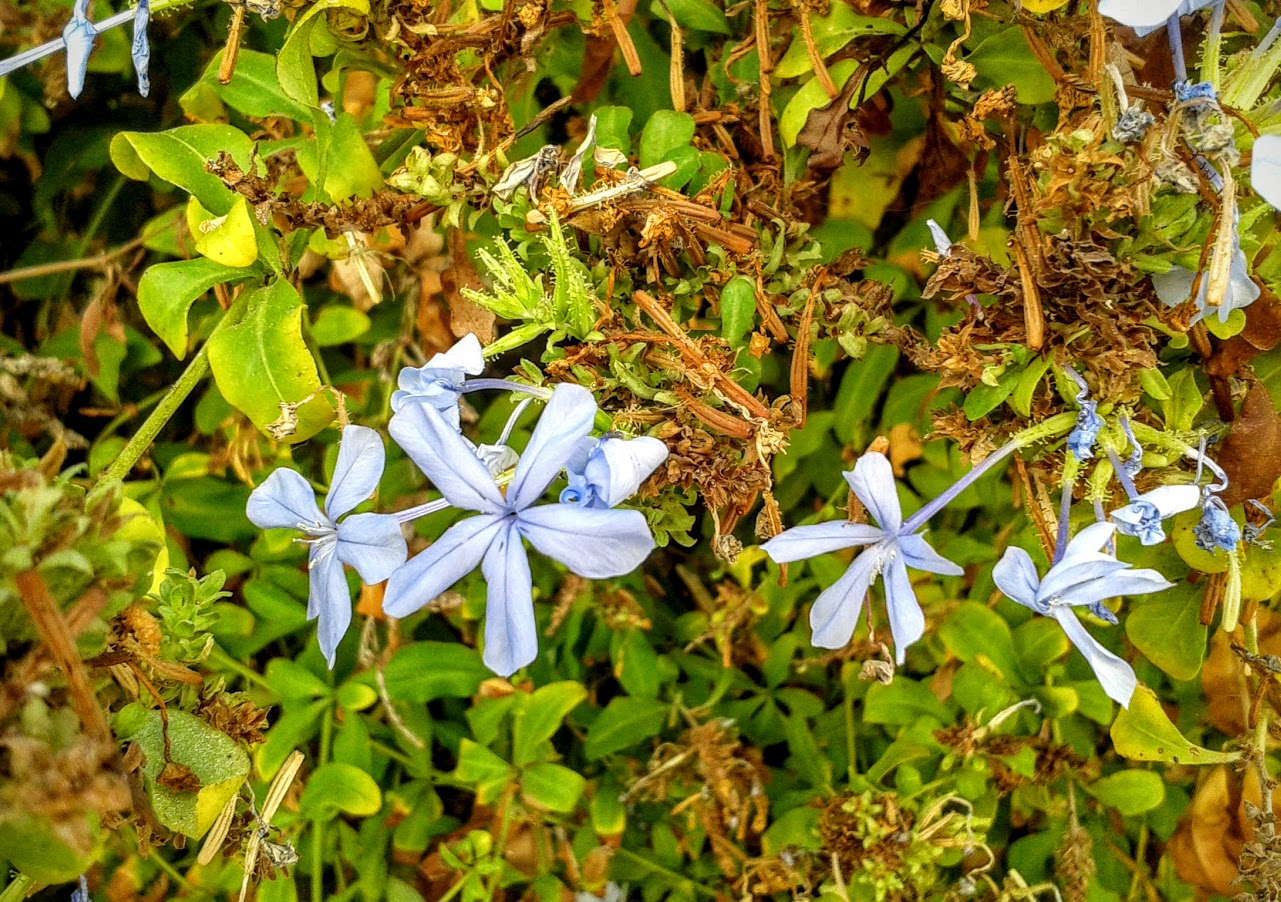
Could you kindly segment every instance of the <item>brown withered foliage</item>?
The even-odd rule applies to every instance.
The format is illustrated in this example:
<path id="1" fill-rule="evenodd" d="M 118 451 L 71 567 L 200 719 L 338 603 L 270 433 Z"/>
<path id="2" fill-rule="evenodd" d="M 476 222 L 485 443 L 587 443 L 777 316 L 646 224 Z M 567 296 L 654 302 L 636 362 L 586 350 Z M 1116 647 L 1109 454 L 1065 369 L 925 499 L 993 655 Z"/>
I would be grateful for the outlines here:
<path id="1" fill-rule="evenodd" d="M 730 722 L 715 720 L 690 727 L 678 743 L 665 743 L 656 750 L 645 774 L 628 790 L 627 797 L 674 804 L 671 810 L 673 821 L 683 814 L 690 830 L 698 829 L 706 832 L 718 865 L 726 876 L 738 876 L 768 824 L 769 800 L 763 789 L 770 776 L 758 749 L 743 745 Z"/>
<path id="2" fill-rule="evenodd" d="M 1262 383 L 1256 382 L 1248 391 L 1237 416 L 1218 450 L 1216 458 L 1229 477 L 1229 486 L 1221 495 L 1225 504 L 1233 505 L 1251 498 L 1264 498 L 1271 494 L 1274 484 L 1281 475 L 1281 418 L 1267 389 Z"/>

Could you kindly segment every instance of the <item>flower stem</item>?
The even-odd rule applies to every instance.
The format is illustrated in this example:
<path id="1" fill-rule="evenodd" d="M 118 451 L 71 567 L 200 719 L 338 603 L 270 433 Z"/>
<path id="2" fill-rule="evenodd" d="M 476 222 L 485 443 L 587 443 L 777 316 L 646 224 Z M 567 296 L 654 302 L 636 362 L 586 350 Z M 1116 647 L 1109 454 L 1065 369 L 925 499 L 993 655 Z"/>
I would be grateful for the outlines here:
<path id="1" fill-rule="evenodd" d="M 1176 81 L 1186 82 L 1188 78 L 1182 40 L 1180 18 L 1177 11 L 1166 22 L 1166 27 Z"/>
<path id="2" fill-rule="evenodd" d="M 209 343 L 208 339 L 178 379 L 117 457 L 98 479 L 100 484 L 112 481 L 122 481 L 145 452 L 178 409 L 209 371 L 207 348 Z M 210 338 L 224 328 L 235 324 L 245 313 L 248 292 L 243 292 L 219 322 Z"/>
<path id="3" fill-rule="evenodd" d="M 1137 489 L 1114 448 L 1106 445 L 1106 451 L 1111 463 L 1116 477 L 1129 497 L 1132 502 L 1138 495 Z"/>
<path id="4" fill-rule="evenodd" d="M 900 535 L 907 535 L 915 532 L 971 485 L 997 464 L 1018 449 L 1053 436 L 1069 431 L 1076 422 L 1076 413 L 1062 413 L 1018 433 L 1005 445 L 977 464 L 945 491 L 927 503 L 904 522 L 899 532 Z"/>
<path id="5" fill-rule="evenodd" d="M 458 389 L 462 393 L 484 390 L 503 390 L 528 394 L 548 401 L 552 396 L 552 390 L 545 387 L 529 385 L 511 380 L 488 378 L 467 379 Z"/>
<path id="6" fill-rule="evenodd" d="M 1061 491 L 1060 513 L 1053 557 L 1051 565 L 1055 565 L 1063 558 L 1068 540 L 1070 513 L 1072 502 L 1076 467 L 1071 465 L 1075 463 L 1075 459 L 1069 455 L 1070 473 L 1065 470 Z"/>

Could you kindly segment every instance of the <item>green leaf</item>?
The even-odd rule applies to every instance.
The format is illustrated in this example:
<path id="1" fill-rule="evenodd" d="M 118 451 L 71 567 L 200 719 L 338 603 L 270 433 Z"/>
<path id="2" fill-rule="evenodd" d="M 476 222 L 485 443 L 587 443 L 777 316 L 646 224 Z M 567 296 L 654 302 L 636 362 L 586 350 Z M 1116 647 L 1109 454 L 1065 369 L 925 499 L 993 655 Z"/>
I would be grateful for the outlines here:
<path id="1" fill-rule="evenodd" d="M 834 432 L 837 438 L 846 443 L 855 442 L 870 419 L 873 410 L 897 364 L 899 352 L 893 345 L 871 345 L 862 359 L 851 363 L 843 376 L 833 407 L 835 418 Z"/>
<path id="2" fill-rule="evenodd" d="M 299 802 L 299 808 L 304 817 L 315 820 L 329 820 L 343 813 L 361 817 L 369 817 L 377 813 L 382 806 L 382 794 L 378 785 L 370 775 L 360 768 L 349 764 L 330 762 L 319 767 L 309 776 Z"/>
<path id="3" fill-rule="evenodd" d="M 723 339 L 735 348 L 744 346 L 746 337 L 753 327 L 756 315 L 755 283 L 751 279 L 741 276 L 736 276 L 728 281 L 721 291 L 720 298 L 721 331 Z"/>
<path id="4" fill-rule="evenodd" d="M 226 187 L 220 179 L 206 170 L 206 163 L 223 151 L 228 152 L 239 166 L 247 171 L 254 144 L 243 131 L 227 125 L 215 124 L 199 124 L 179 127 L 159 133 L 121 132 L 113 137 L 110 147 L 111 159 L 120 171 L 129 178 L 144 181 L 153 173 L 160 178 L 183 189 L 196 198 L 202 206 L 215 215 L 225 215 L 230 211 L 235 198 L 239 196 Z"/>
<path id="5" fill-rule="evenodd" d="M 1056 83 L 1032 52 L 1021 27 L 1009 27 L 998 32 L 981 43 L 965 60 L 978 70 L 973 85 L 981 90 L 996 89 L 1012 84 L 1018 92 L 1017 102 L 1024 104 L 1038 104 L 1053 101 L 1056 91 Z"/>
<path id="6" fill-rule="evenodd" d="M 721 34 L 731 33 L 724 11 L 709 0 L 665 0 L 665 5 L 678 25 L 691 29 Z M 651 13 L 658 18 L 666 18 L 663 4 L 656 2 L 651 5 Z"/>
<path id="7" fill-rule="evenodd" d="M 315 141 L 299 146 L 297 158 L 300 166 L 313 184 L 319 182 L 324 168 L 324 188 L 331 200 L 337 202 L 353 197 L 367 198 L 384 185 L 383 175 L 353 117 L 349 113 L 341 112 L 333 124 L 317 142 L 323 142 L 322 148 Z M 330 162 L 323 168 L 320 163 L 320 153 Z"/>
<path id="8" fill-rule="evenodd" d="M 137 295 L 140 311 L 150 327 L 180 360 L 186 356 L 188 339 L 188 313 L 195 300 L 215 285 L 238 282 L 258 274 L 258 269 L 234 269 L 204 258 L 155 264 L 147 268 L 139 282 Z"/>
<path id="9" fill-rule="evenodd" d="M 1153 691 L 1145 686 L 1138 686 L 1127 709 L 1123 709 L 1112 725 L 1110 733 L 1116 752 L 1129 760 L 1146 761 L 1163 761 L 1177 764 L 1198 765 L 1228 763 L 1239 760 L 1240 752 L 1217 752 L 1194 745 L 1183 736 L 1169 719 Z"/>
<path id="10" fill-rule="evenodd" d="M 521 779 L 521 792 L 527 799 L 550 811 L 568 813 L 575 809 L 586 785 L 586 780 L 579 774 L 563 766 L 553 763 L 539 763 L 525 770 Z"/>
<path id="11" fill-rule="evenodd" d="M 1200 623 L 1200 608 L 1204 588 L 1184 583 L 1151 598 L 1133 602 L 1125 626 L 1127 636 L 1146 657 L 1174 679 L 1191 680 L 1200 670 L 1205 654 L 1207 627 Z"/>
<path id="12" fill-rule="evenodd" d="M 341 306 L 330 306 L 324 308 L 317 316 L 311 327 L 311 337 L 319 347 L 327 347 L 345 344 L 352 341 L 368 332 L 371 327 L 371 320 L 366 314 L 351 307 Z"/>
<path id="13" fill-rule="evenodd" d="M 311 110 L 285 93 L 278 79 L 275 56 L 243 47 L 238 55 L 234 77 L 229 84 L 223 85 L 217 80 L 224 52 L 220 49 L 210 61 L 202 78 L 178 101 L 183 110 L 190 113 L 203 94 L 210 93 L 229 106 L 249 116 L 261 118 L 279 116 L 306 123 L 311 121 Z"/>
<path id="14" fill-rule="evenodd" d="M 458 763 L 455 773 L 455 778 L 476 787 L 478 799 L 483 803 L 487 803 L 498 797 L 506 786 L 515 775 L 515 770 L 505 761 L 493 752 L 469 739 L 463 738 L 460 743 Z"/>
<path id="15" fill-rule="evenodd" d="M 543 686 L 521 701 L 525 703 L 516 711 L 514 717 L 512 763 L 521 767 L 535 760 L 539 747 L 551 738 L 559 728 L 565 717 L 587 697 L 587 689 L 579 683 L 572 681 L 562 681 Z"/>
<path id="16" fill-rule="evenodd" d="M 329 9 L 344 7 L 366 17 L 370 11 L 368 0 L 318 0 L 296 19 L 277 57 L 276 68 L 277 81 L 285 96 L 310 108 L 319 108 L 318 88 L 311 48 L 312 32 L 319 18 L 319 14 Z"/>
<path id="17" fill-rule="evenodd" d="M 948 707 L 924 684 L 899 675 L 889 684 L 874 683 L 869 689 L 865 698 L 864 721 L 872 724 L 903 725 L 916 722 L 922 717 L 929 717 L 941 724 L 951 723 L 954 717 Z"/>
<path id="18" fill-rule="evenodd" d="M 790 755 L 788 765 L 794 769 L 808 782 L 814 787 L 824 789 L 831 787 L 831 762 L 821 751 L 805 719 L 799 715 L 794 714 L 784 719 L 784 730 Z"/>
<path id="19" fill-rule="evenodd" d="M 832 102 L 817 79 L 812 77 L 796 93 L 784 109 L 779 119 L 779 131 L 786 145 L 790 147 L 796 146 L 796 139 L 812 111 L 826 107 Z M 855 91 L 850 103 L 854 105 L 858 103 L 860 92 L 866 100 L 872 97 L 907 64 L 918 51 L 917 47 L 909 43 L 890 55 L 883 65 L 875 68 L 867 77 L 866 86 Z M 840 60 L 829 68 L 829 74 L 838 88 L 843 88 L 858 66 L 853 59 Z"/>
<path id="20" fill-rule="evenodd" d="M 965 602 L 952 611 L 940 629 L 940 634 L 949 651 L 965 662 L 975 662 L 991 672 L 1002 674 L 1008 682 L 1016 675 L 1015 653 L 1008 624 L 1000 615 L 983 605 L 973 602 Z"/>
<path id="21" fill-rule="evenodd" d="M 1197 385 L 1193 368 L 1187 367 L 1176 372 L 1168 381 L 1171 393 L 1171 399 L 1160 402 L 1167 431 L 1186 431 L 1191 429 L 1192 424 L 1204 403 L 1204 398 L 1201 390 Z"/>
<path id="22" fill-rule="evenodd" d="M 472 696 L 491 674 L 475 650 L 454 642 L 416 641 L 397 650 L 385 668 L 384 675 L 387 694 L 394 700 L 420 704 L 447 697 L 463 698 Z"/>
<path id="23" fill-rule="evenodd" d="M 1049 367 L 1051 362 L 1049 357 L 1037 357 L 1022 371 L 1015 388 L 1008 400 L 1009 406 L 1022 417 L 1027 417 L 1031 415 L 1031 409 L 1032 397 Z"/>
<path id="24" fill-rule="evenodd" d="M 589 760 L 596 760 L 659 734 L 666 719 L 668 708 L 666 704 L 655 700 L 624 697 L 613 698 L 592 724 L 587 733 L 583 747 L 584 752 Z"/>
<path id="25" fill-rule="evenodd" d="M 181 710 L 171 709 L 168 713 L 167 736 L 167 757 L 163 721 L 159 711 L 150 711 L 142 729 L 128 738 L 138 743 L 145 757 L 142 769 L 149 799 L 159 821 L 170 829 L 192 838 L 199 838 L 212 826 L 228 800 L 237 793 L 249 774 L 250 766 L 249 758 L 237 742 L 197 717 Z M 188 767 L 201 784 L 196 792 L 177 792 L 156 781 L 168 761 Z"/>
<path id="26" fill-rule="evenodd" d="M 693 117 L 687 113 L 664 110 L 659 110 L 652 115 L 646 124 L 639 143 L 639 158 L 641 168 L 647 168 L 663 161 L 679 148 L 689 147 L 695 133 L 695 123 Z"/>
<path id="27" fill-rule="evenodd" d="M 967 417 L 972 421 L 976 420 L 995 409 L 1010 396 L 1018 385 L 1021 374 L 1020 370 L 1008 370 L 999 377 L 997 385 L 993 386 L 983 383 L 974 387 L 968 394 L 963 405 L 963 409 Z"/>
<path id="28" fill-rule="evenodd" d="M 1087 791 L 1103 804 L 1115 809 L 1124 816 L 1132 816 L 1145 813 L 1160 806 L 1165 796 L 1165 784 L 1160 775 L 1152 771 L 1134 770 L 1124 770 L 1105 777 L 1087 787 Z"/>
<path id="29" fill-rule="evenodd" d="M 201 221 L 193 231 L 196 236 L 195 248 L 197 252 L 211 260 L 231 268 L 241 268 L 251 266 L 258 258 L 258 245 L 254 223 L 250 215 L 246 198 L 238 194 L 233 200 L 230 211 L 226 215 Z"/>
<path id="30" fill-rule="evenodd" d="M 1037 683 L 1041 682 L 1044 669 L 1049 663 L 1058 659 L 1068 652 L 1070 643 L 1062 629 L 1052 618 L 1037 617 L 1022 624 L 1013 631 L 1012 641 L 1022 673 L 1030 682 Z"/>
<path id="31" fill-rule="evenodd" d="M 252 293 L 246 301 L 248 312 L 240 322 L 217 331 L 208 342 L 210 366 L 220 391 L 227 401 L 247 415 L 261 431 L 281 417 L 281 402 L 297 403 L 319 390 L 320 384 L 315 362 L 301 335 L 302 299 L 288 282 L 279 280 Z M 317 395 L 297 410 L 297 429 L 286 439 L 291 442 L 305 441 L 332 422 L 333 412 L 324 399 Z"/>
<path id="32" fill-rule="evenodd" d="M 626 630 L 618 641 L 614 657 L 614 673 L 630 696 L 653 699 L 657 697 L 659 689 L 658 657 L 643 630 L 633 627 Z"/>
<path id="33" fill-rule="evenodd" d="M 900 35 L 906 31 L 906 27 L 891 16 L 858 15 L 848 4 L 830 4 L 827 15 L 811 17 L 811 27 L 816 47 L 820 55 L 825 59 L 858 38 L 881 34 Z M 812 72 L 813 68 L 804 40 L 793 40 L 781 60 L 775 65 L 774 75 L 779 78 L 794 78 Z"/>
<path id="34" fill-rule="evenodd" d="M 331 687 L 323 680 L 303 665 L 287 658 L 275 658 L 268 663 L 265 675 L 266 684 L 282 698 L 309 700 L 313 698 L 328 697 L 331 693 Z"/>
<path id="35" fill-rule="evenodd" d="M 1157 401 L 1169 401 L 1173 396 L 1171 386 L 1159 369 L 1153 368 L 1140 368 L 1137 373 L 1139 382 L 1145 392 Z"/>

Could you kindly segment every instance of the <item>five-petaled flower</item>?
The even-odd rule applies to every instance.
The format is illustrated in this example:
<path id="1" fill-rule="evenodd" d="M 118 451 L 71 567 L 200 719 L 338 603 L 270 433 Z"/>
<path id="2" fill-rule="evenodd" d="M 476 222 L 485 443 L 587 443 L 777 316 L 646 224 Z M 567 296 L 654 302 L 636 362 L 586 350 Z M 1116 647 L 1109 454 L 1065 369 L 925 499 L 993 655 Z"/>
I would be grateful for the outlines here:
<path id="1" fill-rule="evenodd" d="M 1070 640 L 1087 659 L 1106 694 L 1124 707 L 1128 705 L 1138 681 L 1129 664 L 1106 649 L 1089 634 L 1071 608 L 1084 606 L 1097 616 L 1115 624 L 1116 618 L 1100 604 L 1104 599 L 1121 595 L 1145 594 L 1164 590 L 1172 585 L 1154 570 L 1130 570 L 1130 565 L 1100 551 L 1113 535 L 1114 526 L 1107 523 L 1096 523 L 1084 529 L 1070 541 L 1063 556 L 1041 580 L 1029 554 L 1021 548 L 1011 546 L 993 568 L 993 579 L 1000 590 L 1013 601 L 1057 620 Z"/>
<path id="2" fill-rule="evenodd" d="M 434 355 L 423 367 L 402 369 L 398 378 L 399 390 L 392 394 L 391 407 L 396 414 L 402 413 L 414 402 L 426 403 L 439 411 L 456 430 L 460 428 L 459 401 L 462 386 L 468 375 L 479 375 L 484 369 L 482 348 L 476 336 L 469 333 L 447 351 Z"/>
<path id="3" fill-rule="evenodd" d="M 276 469 L 250 496 L 246 510 L 249 520 L 261 528 L 291 528 L 304 532 L 309 548 L 310 585 L 308 619 L 318 618 L 318 641 L 330 668 L 334 664 L 336 649 L 352 620 L 351 600 L 342 565 L 351 565 L 368 585 L 383 581 L 406 560 L 409 551 L 395 515 L 364 513 L 342 517 L 373 493 L 384 469 L 385 449 L 376 431 L 355 424 L 344 427 L 334 474 L 323 511 L 317 506 L 313 489 L 299 473 L 286 468 Z"/>
<path id="4" fill-rule="evenodd" d="M 762 547 L 776 563 L 792 562 L 849 547 L 869 546 L 853 560 L 847 572 L 819 596 L 810 612 L 813 645 L 825 648 L 841 648 L 849 642 L 856 627 L 866 593 L 878 574 L 884 576 L 887 610 L 899 665 L 903 663 L 907 647 L 923 636 L 925 619 L 905 568 L 909 567 L 944 575 L 962 575 L 963 569 L 937 554 L 920 535 L 904 524 L 891 465 L 884 455 L 874 452 L 863 454 L 852 471 L 844 474 L 850 488 L 880 526 L 842 521 L 795 527 L 767 541 Z"/>
<path id="5" fill-rule="evenodd" d="M 591 393 L 578 385 L 557 385 L 520 458 L 505 496 L 472 448 L 442 413 L 430 404 L 406 405 L 392 421 L 389 432 L 454 507 L 478 512 L 478 516 L 462 519 L 390 577 L 384 598 L 384 612 L 400 618 L 418 610 L 479 565 L 488 585 L 483 659 L 488 667 L 502 676 L 510 675 L 537 657 L 537 637 L 532 596 L 532 578 L 522 537 L 537 549 L 586 579 L 620 576 L 638 567 L 656 544 L 640 511 L 586 508 L 567 503 L 535 504 L 571 458 L 592 427 L 597 408 Z"/>

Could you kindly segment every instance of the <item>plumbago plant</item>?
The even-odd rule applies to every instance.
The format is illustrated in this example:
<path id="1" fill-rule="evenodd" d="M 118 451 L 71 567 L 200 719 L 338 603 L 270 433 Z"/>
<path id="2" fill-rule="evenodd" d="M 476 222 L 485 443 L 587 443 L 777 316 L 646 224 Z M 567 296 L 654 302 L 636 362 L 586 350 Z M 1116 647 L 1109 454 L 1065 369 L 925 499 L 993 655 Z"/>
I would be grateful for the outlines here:
<path id="1" fill-rule="evenodd" d="M 496 899 L 1161 900 L 1281 898 L 1281 849 L 1275 827 L 1281 567 L 1270 529 L 1281 462 L 1281 235 L 1281 9 L 1253 0 L 928 0 L 405 3 L 398 0 L 48 2 L 6 10 L 0 86 L 0 197 L 13 224 L 0 277 L 0 821 L 5 902 L 51 887 L 48 898 Z"/>

